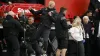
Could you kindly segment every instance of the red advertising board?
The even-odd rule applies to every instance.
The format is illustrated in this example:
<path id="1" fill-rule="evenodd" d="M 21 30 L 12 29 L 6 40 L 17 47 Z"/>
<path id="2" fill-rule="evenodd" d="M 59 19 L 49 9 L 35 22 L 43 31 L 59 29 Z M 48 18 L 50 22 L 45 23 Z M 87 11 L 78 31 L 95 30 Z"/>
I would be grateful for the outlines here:
<path id="1" fill-rule="evenodd" d="M 0 16 L 4 16 L 3 15 L 3 14 L 5 11 L 12 11 L 16 14 L 19 14 L 21 12 L 25 12 L 25 15 L 29 15 L 27 16 L 32 15 L 29 10 L 30 5 L 34 10 L 37 10 L 35 11 L 39 10 L 44 7 L 43 5 L 39 4 L 34 4 L 22 3 L 15 3 L 11 5 L 4 5 L 0 7 Z M 2 15 L 1 15 L 1 14 L 2 14 Z"/>

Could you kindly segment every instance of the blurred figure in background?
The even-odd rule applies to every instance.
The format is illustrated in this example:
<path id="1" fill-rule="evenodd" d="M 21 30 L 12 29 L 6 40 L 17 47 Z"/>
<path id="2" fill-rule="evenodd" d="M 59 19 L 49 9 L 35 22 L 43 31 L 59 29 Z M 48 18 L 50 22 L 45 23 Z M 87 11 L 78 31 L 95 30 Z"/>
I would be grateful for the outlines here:
<path id="1" fill-rule="evenodd" d="M 94 32 L 94 36 L 95 44 L 94 43 L 95 49 L 94 47 L 95 51 L 94 49 L 95 53 L 96 56 L 99 55 L 100 56 L 100 52 L 99 54 L 100 50 L 100 9 L 98 9 L 100 8 L 96 9 L 95 17 L 94 24 L 94 30 L 95 28 Z"/>
<path id="2" fill-rule="evenodd" d="M 92 11 L 88 10 L 86 13 L 86 16 L 88 16 L 91 23 L 92 22 L 93 24 L 93 20 L 94 20 Z"/>
<path id="3" fill-rule="evenodd" d="M 92 32 L 92 25 L 90 21 L 88 16 L 84 16 L 83 19 L 83 25 L 85 32 L 85 44 L 84 42 L 85 48 L 85 56 L 92 56 L 90 55 L 91 53 L 91 44 L 90 40 L 91 42 Z"/>

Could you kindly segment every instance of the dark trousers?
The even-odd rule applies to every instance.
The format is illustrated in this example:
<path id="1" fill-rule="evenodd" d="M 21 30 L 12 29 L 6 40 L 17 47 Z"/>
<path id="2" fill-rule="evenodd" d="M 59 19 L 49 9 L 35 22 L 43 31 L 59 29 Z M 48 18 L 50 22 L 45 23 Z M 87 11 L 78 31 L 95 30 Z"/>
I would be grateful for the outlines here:
<path id="1" fill-rule="evenodd" d="M 42 51 L 40 46 L 39 46 L 37 42 L 33 44 L 28 44 L 27 49 L 28 49 L 28 53 L 29 55 L 27 56 L 30 56 L 31 53 L 34 53 L 35 50 L 36 56 L 41 56 L 42 55 Z"/>
<path id="2" fill-rule="evenodd" d="M 39 37 L 42 37 L 44 41 L 44 50 L 47 51 L 48 44 L 48 40 L 50 32 L 50 29 L 45 26 L 41 25 L 38 27 L 38 28 L 35 36 L 37 40 L 41 38 Z"/>
<path id="3" fill-rule="evenodd" d="M 47 52 L 48 56 L 54 55 L 56 50 L 54 49 L 56 49 L 53 45 L 51 45 L 55 42 L 53 42 L 55 38 L 55 30 L 51 30 L 50 32 L 49 39 L 50 41 L 48 44 Z M 53 43 L 51 44 L 50 42 L 51 42 Z M 56 46 L 56 45 L 55 44 L 55 46 Z"/>
<path id="4" fill-rule="evenodd" d="M 90 40 L 91 39 L 86 38 L 85 41 L 84 45 L 85 49 L 85 56 L 91 56 L 91 50 L 90 43 L 91 45 Z"/>
<path id="5" fill-rule="evenodd" d="M 78 41 L 77 44 L 77 56 L 85 56 L 84 51 L 84 45 L 82 41 Z"/>
<path id="6" fill-rule="evenodd" d="M 6 37 L 7 42 L 8 46 L 8 50 L 9 50 L 11 55 L 9 56 L 19 56 L 20 54 L 20 47 L 18 39 L 16 36 L 8 36 L 10 37 Z"/>
<path id="7" fill-rule="evenodd" d="M 32 48 L 35 50 L 36 54 L 36 56 L 41 56 L 42 55 L 42 51 L 38 43 L 34 43 L 36 44 L 32 44 Z"/>
<path id="8" fill-rule="evenodd" d="M 69 40 L 68 43 L 68 51 L 67 56 L 77 56 L 77 42 L 73 40 Z"/>
<path id="9" fill-rule="evenodd" d="M 97 42 L 96 40 L 97 48 L 97 55 L 100 56 L 100 37 L 97 37 Z"/>
<path id="10" fill-rule="evenodd" d="M 25 43 L 27 44 L 21 46 L 21 56 L 30 56 L 32 54 L 36 54 L 36 56 L 41 56 L 42 54 L 42 52 L 40 46 L 39 47 L 38 42 L 36 42 L 33 44 L 29 42 Z"/>

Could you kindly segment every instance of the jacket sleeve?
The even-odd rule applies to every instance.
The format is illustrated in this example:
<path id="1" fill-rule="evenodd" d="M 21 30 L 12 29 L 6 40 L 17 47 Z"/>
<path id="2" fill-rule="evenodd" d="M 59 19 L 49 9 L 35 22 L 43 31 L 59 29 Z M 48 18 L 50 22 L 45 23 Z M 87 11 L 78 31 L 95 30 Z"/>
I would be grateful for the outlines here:
<path id="1" fill-rule="evenodd" d="M 70 29 L 72 26 L 71 25 L 67 25 L 67 22 L 65 17 L 61 17 L 61 22 L 62 26 L 66 29 Z"/>
<path id="2" fill-rule="evenodd" d="M 55 23 L 57 19 L 58 14 L 56 12 L 55 15 L 51 16 L 50 17 L 51 20 Z"/>
<path id="3" fill-rule="evenodd" d="M 35 11 L 32 9 L 30 9 L 30 12 L 35 15 L 41 14 L 42 13 L 42 9 L 37 11 Z"/>
<path id="4" fill-rule="evenodd" d="M 16 26 L 20 31 L 24 32 L 24 29 L 21 25 L 16 19 L 15 22 L 14 22 Z"/>

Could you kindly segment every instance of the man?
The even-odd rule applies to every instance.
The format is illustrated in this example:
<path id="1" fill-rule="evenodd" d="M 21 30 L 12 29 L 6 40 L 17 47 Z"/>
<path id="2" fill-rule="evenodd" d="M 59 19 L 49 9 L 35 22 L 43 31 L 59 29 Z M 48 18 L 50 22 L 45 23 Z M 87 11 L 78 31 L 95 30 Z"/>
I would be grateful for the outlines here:
<path id="1" fill-rule="evenodd" d="M 96 14 L 94 22 L 94 37 L 95 43 L 94 47 L 95 45 L 95 50 L 93 50 L 97 53 L 94 53 L 100 56 L 100 52 L 99 54 L 100 50 L 100 10 L 99 8 L 96 12 Z"/>
<path id="2" fill-rule="evenodd" d="M 24 12 L 20 12 L 19 14 L 19 18 L 17 15 L 17 17 L 22 26 L 25 27 L 25 23 L 26 25 L 28 20 L 27 15 L 26 17 Z"/>
<path id="3" fill-rule="evenodd" d="M 5 38 L 6 38 L 8 45 L 8 46 L 11 51 L 11 55 L 9 56 L 19 56 L 20 51 L 20 47 L 19 42 L 17 37 L 18 37 L 20 31 L 22 31 L 23 33 L 24 30 L 20 23 L 12 17 L 14 17 L 14 12 L 10 11 L 9 10 L 8 14 L 4 20 L 2 26 L 3 24 L 3 33 Z"/>
<path id="4" fill-rule="evenodd" d="M 65 15 L 67 11 L 67 9 L 63 7 L 61 7 L 60 10 L 60 12 L 58 16 L 56 21 L 55 26 L 56 30 L 55 28 L 56 35 L 58 42 L 58 48 L 56 54 L 56 56 L 61 56 L 59 55 L 64 56 L 65 56 L 67 50 L 68 40 L 69 38 L 68 33 L 68 29 L 72 27 L 69 25 L 68 27 L 67 22 L 65 16 Z"/>
<path id="5" fill-rule="evenodd" d="M 42 52 L 40 46 L 39 47 L 38 42 L 35 38 L 34 40 L 34 37 L 36 33 L 38 24 L 34 22 L 34 18 L 33 17 L 29 17 L 28 22 L 28 24 L 26 26 L 27 30 L 26 28 L 26 38 L 25 36 L 27 43 L 27 47 L 29 51 L 30 54 L 35 52 L 34 51 L 35 51 L 36 52 L 36 56 L 41 56 L 42 54 Z M 33 48 L 35 50 L 33 51 Z"/>
<path id="6" fill-rule="evenodd" d="M 84 45 L 85 49 L 85 56 L 91 56 L 91 46 L 90 48 L 91 44 L 91 37 L 93 36 L 92 33 L 92 24 L 89 20 L 89 17 L 88 16 L 84 16 L 83 19 L 83 25 L 85 32 L 85 41 Z"/>
<path id="7" fill-rule="evenodd" d="M 31 13 L 32 11 L 32 14 L 37 15 L 42 14 L 40 17 L 40 23 L 38 27 L 38 29 L 36 33 L 36 37 L 35 35 L 36 39 L 40 39 L 38 38 L 42 37 L 44 41 L 44 45 L 43 48 L 44 46 L 43 50 L 44 48 L 44 53 L 46 53 L 48 45 L 48 40 L 50 32 L 50 30 L 52 22 L 54 22 L 57 14 L 54 7 L 55 7 L 55 2 L 54 1 L 50 1 L 49 4 L 50 5 L 46 8 L 44 8 L 38 11 L 34 11 L 31 7 L 30 10 Z"/>

